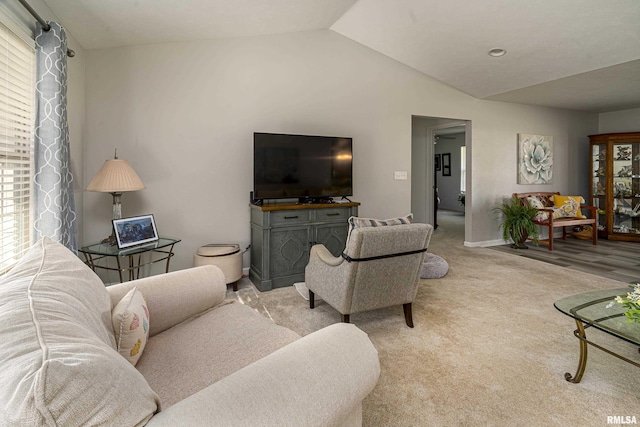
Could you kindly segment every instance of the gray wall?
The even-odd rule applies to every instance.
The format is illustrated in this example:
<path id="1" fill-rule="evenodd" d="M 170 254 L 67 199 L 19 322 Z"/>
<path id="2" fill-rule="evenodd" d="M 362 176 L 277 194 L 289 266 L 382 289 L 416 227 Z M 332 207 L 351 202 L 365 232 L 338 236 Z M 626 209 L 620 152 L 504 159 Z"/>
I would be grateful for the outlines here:
<path id="1" fill-rule="evenodd" d="M 634 109 L 613 112 L 605 113 L 601 113 L 599 116 L 599 133 L 633 132 L 640 132 L 640 108 Z"/>
<path id="2" fill-rule="evenodd" d="M 473 196 L 467 212 L 467 244 L 482 245 L 499 241 L 498 220 L 490 215 L 490 209 L 506 195 L 519 190 L 534 190 L 536 186 L 516 186 L 517 132 L 554 135 L 556 175 L 553 190 L 587 193 L 588 134 L 597 132 L 597 114 L 477 100 L 331 31 L 310 32 L 210 41 L 150 45 L 92 51 L 87 54 L 84 186 L 117 146 L 120 157 L 129 161 L 144 181 L 148 189 L 123 195 L 123 215 L 154 213 L 161 234 L 182 238 L 172 268 L 189 268 L 194 251 L 202 244 L 213 242 L 237 242 L 244 247 L 250 242 L 248 196 L 252 186 L 252 132 L 257 131 L 349 136 L 354 140 L 354 199 L 362 203 L 359 215 L 382 218 L 406 214 L 412 208 L 412 116 L 457 118 L 472 121 L 472 188 L 467 189 Z M 112 199 L 103 194 L 84 194 L 85 240 L 95 241 L 109 232 Z M 394 171 L 409 171 L 409 180 L 394 180 Z M 551 186 L 538 186 L 547 191 Z"/>

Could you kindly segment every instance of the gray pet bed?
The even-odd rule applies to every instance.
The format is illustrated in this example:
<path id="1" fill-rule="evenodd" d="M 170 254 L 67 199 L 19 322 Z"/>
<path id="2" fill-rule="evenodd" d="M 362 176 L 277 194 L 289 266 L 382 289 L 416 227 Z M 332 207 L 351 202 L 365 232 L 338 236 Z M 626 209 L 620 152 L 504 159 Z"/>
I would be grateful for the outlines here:
<path id="1" fill-rule="evenodd" d="M 425 259 L 422 268 L 421 274 L 421 278 L 426 279 L 431 279 L 440 278 L 446 275 L 448 271 L 449 267 L 447 262 L 441 257 L 431 253 L 426 253 Z"/>

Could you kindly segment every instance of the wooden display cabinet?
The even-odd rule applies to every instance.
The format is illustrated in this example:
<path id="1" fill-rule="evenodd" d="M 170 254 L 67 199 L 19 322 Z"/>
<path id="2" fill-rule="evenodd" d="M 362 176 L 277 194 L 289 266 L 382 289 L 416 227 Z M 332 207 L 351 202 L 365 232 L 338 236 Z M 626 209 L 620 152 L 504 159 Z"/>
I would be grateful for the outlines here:
<path id="1" fill-rule="evenodd" d="M 598 208 L 598 228 L 600 237 L 615 240 L 640 241 L 640 131 L 632 133 L 617 133 L 594 135 L 590 135 L 590 154 L 591 168 L 590 191 L 590 204 Z"/>

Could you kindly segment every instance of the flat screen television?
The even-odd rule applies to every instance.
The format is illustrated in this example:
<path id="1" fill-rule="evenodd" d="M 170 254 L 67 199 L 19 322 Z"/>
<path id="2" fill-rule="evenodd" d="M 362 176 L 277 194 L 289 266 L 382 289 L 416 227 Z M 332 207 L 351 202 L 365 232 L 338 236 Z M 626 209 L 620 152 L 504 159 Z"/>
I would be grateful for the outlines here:
<path id="1" fill-rule="evenodd" d="M 352 138 L 321 136 L 262 133 L 255 132 L 254 137 L 254 200 L 298 198 L 300 202 L 308 202 L 325 201 L 333 197 L 349 196 L 353 195 L 352 176 Z"/>

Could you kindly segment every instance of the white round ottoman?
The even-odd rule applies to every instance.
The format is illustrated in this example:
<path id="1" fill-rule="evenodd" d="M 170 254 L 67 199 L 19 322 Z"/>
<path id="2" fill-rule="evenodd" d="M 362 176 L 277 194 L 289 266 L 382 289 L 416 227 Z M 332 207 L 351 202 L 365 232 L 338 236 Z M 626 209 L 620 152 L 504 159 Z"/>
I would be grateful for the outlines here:
<path id="1" fill-rule="evenodd" d="M 238 244 L 209 244 L 200 247 L 194 255 L 193 267 L 205 265 L 214 265 L 220 268 L 224 274 L 226 284 L 232 284 L 234 292 L 238 290 L 237 285 L 238 281 L 242 276 L 242 253 Z"/>

